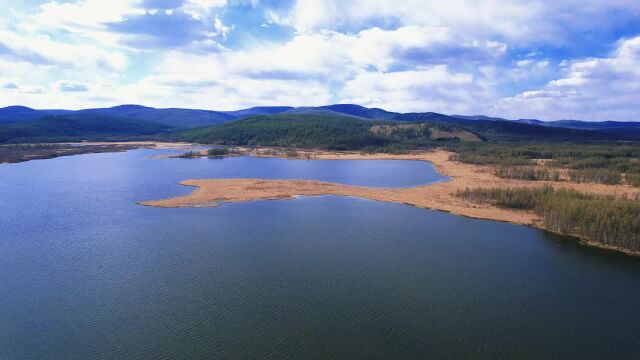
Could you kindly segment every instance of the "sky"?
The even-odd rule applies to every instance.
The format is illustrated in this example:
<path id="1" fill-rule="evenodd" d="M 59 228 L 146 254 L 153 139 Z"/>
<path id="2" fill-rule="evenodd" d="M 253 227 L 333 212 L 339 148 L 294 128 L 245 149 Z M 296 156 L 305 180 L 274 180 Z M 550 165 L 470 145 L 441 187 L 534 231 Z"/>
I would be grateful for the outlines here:
<path id="1" fill-rule="evenodd" d="M 0 0 L 0 106 L 23 105 L 38 108 L 59 108 L 74 109 L 112 106 L 121 104 L 225 110 L 274 105 L 305 106 L 350 103 L 402 112 L 434 112 L 471 115 L 478 114 L 514 118 L 640 121 L 640 0 L 267 0 Z"/>

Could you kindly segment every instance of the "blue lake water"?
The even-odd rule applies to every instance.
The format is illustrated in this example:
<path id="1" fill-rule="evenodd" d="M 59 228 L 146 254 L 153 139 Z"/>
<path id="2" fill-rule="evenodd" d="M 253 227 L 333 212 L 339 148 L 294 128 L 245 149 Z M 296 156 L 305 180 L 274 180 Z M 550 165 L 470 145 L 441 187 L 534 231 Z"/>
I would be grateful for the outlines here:
<path id="1" fill-rule="evenodd" d="M 193 190 L 176 184 L 182 179 L 235 177 L 313 179 L 376 187 L 404 187 L 444 180 L 428 163 L 405 161 L 299 161 L 242 157 L 222 159 L 148 159 L 171 151 L 137 150 L 124 153 L 92 154 L 0 166 L 0 359 L 147 359 L 206 358 L 229 359 L 423 358 L 446 359 L 633 359 L 640 347 L 640 284 L 640 259 L 579 246 L 572 241 L 521 226 L 471 219 L 402 205 L 328 196 L 285 201 L 261 201 L 199 209 L 163 209 L 140 206 L 135 202 L 185 194 Z"/>

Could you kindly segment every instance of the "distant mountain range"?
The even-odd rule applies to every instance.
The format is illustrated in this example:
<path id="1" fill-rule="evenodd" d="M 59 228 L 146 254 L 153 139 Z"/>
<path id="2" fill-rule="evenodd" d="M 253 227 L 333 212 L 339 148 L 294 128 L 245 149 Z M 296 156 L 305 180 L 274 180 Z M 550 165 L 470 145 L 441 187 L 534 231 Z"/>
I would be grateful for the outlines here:
<path id="1" fill-rule="evenodd" d="M 101 108 L 78 110 L 51 109 L 47 110 L 38 110 L 22 106 L 12 106 L 0 108 L 0 124 L 6 124 L 52 116 L 63 115 L 72 113 L 83 114 L 97 114 L 107 116 L 149 121 L 177 128 L 189 128 L 224 123 L 232 120 L 259 115 L 271 115 L 284 113 L 299 114 L 344 115 L 373 120 L 420 121 L 439 121 L 457 123 L 462 120 L 507 121 L 536 125 L 579 129 L 596 130 L 615 128 L 640 128 L 640 122 L 628 122 L 606 121 L 598 122 L 575 120 L 544 121 L 533 119 L 526 119 L 510 120 L 502 118 L 482 115 L 447 115 L 433 112 L 405 113 L 390 112 L 379 108 L 369 108 L 352 104 L 336 104 L 327 106 L 309 107 L 271 106 L 256 107 L 232 111 L 221 111 L 175 108 L 156 108 L 137 105 L 122 105 L 109 108 Z"/>
<path id="2" fill-rule="evenodd" d="M 73 111 L 63 110 L 36 110 L 28 107 L 20 106 L 10 106 L 8 107 L 0 108 L 0 125 L 41 118 L 45 116 L 61 115 Z"/>
<path id="3" fill-rule="evenodd" d="M 479 133 L 485 133 L 491 138 L 509 139 L 508 134 L 519 134 L 516 139 L 521 139 L 521 134 L 527 134 L 528 138 L 560 137 L 570 134 L 574 135 L 596 133 L 599 139 L 640 140 L 640 122 L 618 122 L 614 121 L 592 122 L 575 120 L 542 121 L 534 119 L 511 120 L 483 115 L 449 115 L 431 112 L 409 113 L 397 113 L 378 108 L 369 108 L 352 104 L 335 104 L 326 106 L 312 107 L 268 106 L 229 111 L 221 111 L 174 108 L 155 108 L 138 105 L 123 105 L 107 108 L 76 110 L 53 109 L 38 110 L 22 106 L 11 106 L 0 109 L 0 142 L 14 142 L 21 140 L 35 138 L 51 138 L 56 139 L 77 136 L 92 138 L 98 136 L 118 137 L 130 135 L 135 136 L 160 133 L 173 133 L 195 128 L 218 125 L 254 116 L 272 116 L 280 114 L 351 118 L 366 121 L 430 122 L 444 123 L 465 127 Z M 559 132 L 553 129 L 576 130 Z"/>

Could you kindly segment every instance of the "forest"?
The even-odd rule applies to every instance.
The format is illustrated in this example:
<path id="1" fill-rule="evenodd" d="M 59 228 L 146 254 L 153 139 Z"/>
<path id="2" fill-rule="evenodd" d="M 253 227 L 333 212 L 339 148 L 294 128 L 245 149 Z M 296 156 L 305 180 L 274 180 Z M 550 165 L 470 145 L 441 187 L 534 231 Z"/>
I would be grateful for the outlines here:
<path id="1" fill-rule="evenodd" d="M 496 174 L 501 177 L 525 180 L 547 180 L 556 181 L 561 180 L 560 176 L 555 176 L 554 171 L 561 169 L 569 169 L 568 174 L 569 180 L 575 182 L 585 182 L 607 184 L 617 184 L 626 183 L 632 186 L 639 186 L 640 168 L 640 147 L 637 143 L 619 142 L 584 143 L 580 142 L 570 143 L 565 142 L 557 143 L 504 143 L 483 143 L 479 144 L 463 143 L 448 148 L 457 153 L 451 156 L 451 160 L 480 165 L 492 165 L 500 167 Z M 531 167 L 542 161 L 546 166 L 536 172 Z M 547 177 L 547 173 L 554 175 Z"/>
<path id="2" fill-rule="evenodd" d="M 309 115 L 302 117 L 294 115 L 275 115 L 271 116 L 259 116 L 232 122 L 221 125 L 195 129 L 184 133 L 183 140 L 204 143 L 226 145 L 271 146 L 286 147 L 319 148 L 334 150 L 356 150 L 374 147 L 383 147 L 394 142 L 390 137 L 370 132 L 371 123 L 354 118 L 317 115 Z"/>
<path id="3" fill-rule="evenodd" d="M 517 167 L 501 166 L 495 173 L 497 177 L 531 181 L 559 181 L 561 177 L 560 172 L 556 170 L 549 170 L 548 168 L 528 167 Z"/>
<path id="4" fill-rule="evenodd" d="M 508 208 L 534 211 L 542 220 L 543 227 L 550 231 L 565 235 L 578 236 L 603 245 L 636 251 L 640 251 L 640 203 L 640 199 L 587 194 L 568 189 L 562 189 L 554 190 L 551 186 L 536 188 L 497 188 L 489 189 L 483 188 L 467 189 L 456 192 L 456 196 L 478 203 L 486 203 L 502 207 Z"/>
<path id="5" fill-rule="evenodd" d="M 85 140 L 115 141 L 138 140 L 158 138 L 172 131 L 170 127 L 144 121 L 136 121 L 99 115 L 86 116 L 85 114 L 73 114 L 71 115 L 48 116 L 35 120 L 29 120 L 0 126 L 0 143 L 42 143 L 78 141 Z"/>

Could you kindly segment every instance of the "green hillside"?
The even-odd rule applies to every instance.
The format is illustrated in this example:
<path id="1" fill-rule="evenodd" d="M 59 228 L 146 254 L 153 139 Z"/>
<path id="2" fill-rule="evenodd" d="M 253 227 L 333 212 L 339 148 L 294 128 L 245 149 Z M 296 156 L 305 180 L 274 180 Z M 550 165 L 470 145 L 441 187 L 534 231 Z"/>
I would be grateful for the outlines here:
<path id="1" fill-rule="evenodd" d="M 503 121 L 470 120 L 456 119 L 453 124 L 448 117 L 429 114 L 416 115 L 412 121 L 381 121 L 361 119 L 353 116 L 317 113 L 289 113 L 255 116 L 222 124 L 196 128 L 187 130 L 161 123 L 162 118 L 148 120 L 110 116 L 88 111 L 79 111 L 73 113 L 30 120 L 0 126 L 0 143 L 91 140 L 150 139 L 170 139 L 212 144 L 317 148 L 340 150 L 345 149 L 372 149 L 385 150 L 421 148 L 466 141 L 506 141 L 519 143 L 536 142 L 592 142 L 624 140 L 629 138 L 629 134 L 621 135 L 607 132 L 542 126 Z"/>
<path id="2" fill-rule="evenodd" d="M 606 141 L 627 139 L 625 137 L 615 134 L 599 131 L 550 127 L 506 121 L 472 120 L 461 120 L 457 125 L 481 135 L 486 139 L 492 141 L 553 141 Z"/>
<path id="3" fill-rule="evenodd" d="M 440 145 L 445 141 L 449 143 L 473 140 L 523 142 L 584 142 L 621 140 L 620 136 L 609 133 L 585 130 L 547 127 L 503 121 L 489 121 L 456 119 L 456 123 L 436 120 L 429 115 L 430 121 L 415 121 L 408 123 L 404 121 L 370 121 L 352 117 L 318 114 L 278 114 L 252 117 L 219 125 L 193 129 L 183 133 L 179 139 L 183 140 L 203 143 L 231 145 L 278 146 L 291 146 L 333 149 L 400 148 L 404 149 Z"/>
<path id="4" fill-rule="evenodd" d="M 36 120 L 23 121 L 18 123 L 0 126 L 0 143 L 17 143 L 28 142 L 94 140 L 110 140 L 161 134 L 169 132 L 173 128 L 144 121 L 125 119 L 93 114 L 76 114 L 56 116 L 49 116 Z"/>
<path id="5" fill-rule="evenodd" d="M 235 119 L 235 116 L 217 111 L 190 109 L 183 109 L 175 108 L 159 109 L 135 105 L 122 105 L 110 108 L 79 110 L 77 114 L 106 116 L 134 120 L 138 120 L 161 125 L 167 127 L 183 128 L 186 129 L 223 123 Z"/>
<path id="6" fill-rule="evenodd" d="M 295 115 L 279 114 L 270 116 L 259 116 L 231 122 L 221 125 L 202 128 L 191 130 L 183 134 L 183 139 L 189 141 L 203 143 L 231 145 L 272 146 L 292 146 L 314 148 L 339 149 L 360 149 L 368 147 L 379 147 L 392 143 L 393 139 L 368 131 L 373 123 L 355 118 L 320 115 Z"/>

